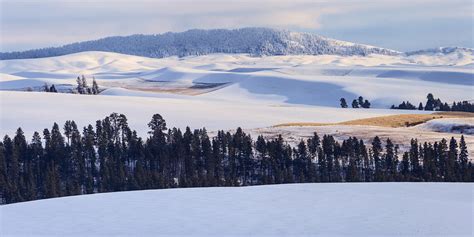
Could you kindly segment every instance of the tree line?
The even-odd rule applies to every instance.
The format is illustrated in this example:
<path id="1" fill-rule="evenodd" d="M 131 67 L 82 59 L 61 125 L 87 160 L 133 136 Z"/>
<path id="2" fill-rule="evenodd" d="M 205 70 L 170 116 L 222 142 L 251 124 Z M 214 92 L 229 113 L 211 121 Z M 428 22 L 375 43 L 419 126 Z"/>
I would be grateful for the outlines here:
<path id="1" fill-rule="evenodd" d="M 458 142 L 453 138 L 432 143 L 420 143 L 415 139 L 411 139 L 410 150 L 401 153 L 398 146 L 389 139 L 383 141 L 377 136 L 369 145 L 353 136 L 339 143 L 330 135 L 320 136 L 316 133 L 307 140 L 301 140 L 297 146 L 291 146 L 284 141 L 281 135 L 273 139 L 266 139 L 259 135 L 256 140 L 239 128 L 234 132 L 219 131 L 211 139 L 205 128 L 192 130 L 188 127 L 183 131 L 177 128 L 168 129 L 165 120 L 157 113 L 148 124 L 150 130 L 147 139 L 140 138 L 128 125 L 126 115 L 113 113 L 92 125 L 88 125 L 80 130 L 74 121 L 67 121 L 62 130 L 56 122 L 51 129 L 44 129 L 42 135 L 35 131 L 29 143 L 20 127 L 14 137 L 5 136 L 0 143 L 0 204 L 10 203 L 65 196 L 118 191 L 188 187 L 233 186 L 291 183 L 334 182 L 390 182 L 394 181 L 433 182 L 472 182 L 474 178 L 474 168 L 469 160 L 466 143 L 463 136 Z"/>
<path id="2" fill-rule="evenodd" d="M 464 101 L 458 102 L 455 101 L 450 105 L 446 102 L 443 103 L 439 98 L 435 99 L 432 93 L 427 94 L 427 100 L 424 106 L 420 101 L 418 107 L 412 104 L 408 101 L 404 101 L 400 104 L 398 106 L 392 105 L 390 109 L 395 109 L 416 110 L 439 111 L 455 111 L 470 112 L 474 112 L 474 104 L 468 101 Z"/>
<path id="3" fill-rule="evenodd" d="M 87 94 L 91 94 L 95 95 L 100 93 L 101 91 L 94 77 L 92 79 L 92 85 L 90 86 L 88 85 L 87 80 L 84 75 L 81 76 L 76 78 L 76 83 L 77 83 L 76 87 L 66 90 L 70 93 Z M 49 85 L 45 83 L 42 88 L 39 89 L 39 91 L 57 93 L 59 92 L 54 84 Z M 26 91 L 33 91 L 32 87 L 28 87 Z"/>

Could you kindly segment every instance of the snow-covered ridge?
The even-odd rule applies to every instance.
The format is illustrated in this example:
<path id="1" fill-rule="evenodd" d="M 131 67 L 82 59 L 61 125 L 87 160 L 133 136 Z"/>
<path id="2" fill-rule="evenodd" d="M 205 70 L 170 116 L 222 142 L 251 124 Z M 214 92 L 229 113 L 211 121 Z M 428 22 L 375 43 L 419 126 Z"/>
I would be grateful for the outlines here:
<path id="1" fill-rule="evenodd" d="M 21 52 L 6 52 L 0 53 L 0 59 L 17 59 L 51 57 L 87 51 L 102 51 L 157 58 L 172 56 L 180 56 L 203 55 L 215 53 L 239 53 L 250 54 L 255 56 L 272 55 L 341 55 L 345 56 L 377 54 L 386 55 L 397 55 L 401 52 L 382 48 L 330 39 L 315 34 L 294 32 L 267 28 L 243 28 L 232 30 L 219 29 L 211 30 L 190 30 L 178 33 L 167 33 L 155 35 L 138 35 L 109 37 L 96 40 L 75 43 L 57 47 L 30 50 Z"/>

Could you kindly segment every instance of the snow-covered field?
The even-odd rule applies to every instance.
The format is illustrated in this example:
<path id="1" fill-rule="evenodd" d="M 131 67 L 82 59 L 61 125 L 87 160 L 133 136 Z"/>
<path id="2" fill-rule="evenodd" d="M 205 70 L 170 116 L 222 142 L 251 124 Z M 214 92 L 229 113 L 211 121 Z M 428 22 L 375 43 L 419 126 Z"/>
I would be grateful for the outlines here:
<path id="1" fill-rule="evenodd" d="M 184 128 L 190 125 L 192 129 L 205 127 L 209 130 L 234 129 L 238 127 L 249 128 L 265 127 L 281 123 L 306 121 L 327 122 L 339 122 L 359 118 L 363 118 L 400 113 L 412 113 L 408 111 L 381 109 L 357 110 L 315 106 L 277 105 L 269 105 L 245 102 L 235 103 L 217 100 L 176 98 L 165 96 L 161 98 L 136 97 L 132 96 L 95 96 L 54 93 L 26 92 L 0 92 L 1 105 L 0 110 L 1 114 L 0 121 L 2 134 L 13 134 L 20 125 L 28 137 L 35 131 L 41 132 L 45 128 L 51 128 L 54 121 L 62 125 L 67 120 L 75 120 L 81 127 L 90 124 L 94 125 L 96 120 L 101 119 L 113 112 L 125 114 L 129 120 L 130 127 L 137 130 L 141 136 L 146 137 L 148 129 L 147 125 L 153 114 L 159 113 L 166 119 L 169 127 L 175 127 Z"/>
<path id="2" fill-rule="evenodd" d="M 474 184 L 452 183 L 342 183 L 340 184 L 297 184 L 223 188 L 198 188 L 140 191 L 99 194 L 36 201 L 0 206 L 0 236 L 181 236 L 472 236 L 474 223 L 473 218 Z"/>
<path id="3" fill-rule="evenodd" d="M 338 107 L 340 98 L 344 97 L 349 102 L 361 95 L 370 100 L 373 107 L 386 108 L 393 104 L 398 104 L 405 100 L 409 100 L 413 103 L 424 102 L 428 93 L 432 93 L 443 100 L 448 102 L 473 99 L 472 91 L 465 88 L 474 86 L 473 68 L 468 62 L 472 62 L 473 55 L 467 53 L 438 56 L 392 56 L 378 55 L 345 57 L 332 55 L 310 56 L 305 55 L 293 56 L 250 57 L 246 55 L 219 54 L 180 58 L 174 57 L 156 59 L 102 52 L 85 52 L 60 57 L 1 61 L 0 68 L 1 75 L 0 88 L 4 90 L 24 90 L 30 87 L 34 89 L 41 87 L 45 82 L 55 84 L 60 88 L 70 88 L 76 85 L 75 78 L 83 74 L 90 79 L 93 75 L 102 87 L 113 89 L 103 93 L 107 95 L 118 95 L 148 97 L 162 97 L 161 93 L 152 93 L 166 91 L 181 94 L 198 94 L 202 98 L 238 103 L 245 101 L 254 103 L 312 105 Z M 435 66 L 442 61 L 444 66 Z"/>
<path id="4" fill-rule="evenodd" d="M 459 133 L 471 135 L 474 135 L 474 118 L 445 118 L 443 119 L 437 119 L 429 121 L 416 127 L 419 129 L 438 132 Z"/>
<path id="5" fill-rule="evenodd" d="M 296 122 L 336 122 L 399 113 L 425 113 L 418 111 L 387 110 L 389 106 L 409 99 L 412 103 L 424 102 L 426 94 L 430 92 L 444 101 L 470 100 L 474 97 L 472 92 L 474 80 L 472 70 L 473 55 L 464 51 L 454 51 L 448 54 L 422 54 L 389 56 L 385 55 L 352 56 L 318 55 L 252 57 L 240 54 L 217 54 L 179 58 L 175 57 L 157 59 L 101 52 L 86 52 L 50 58 L 11 60 L 0 60 L 0 96 L 1 102 L 0 132 L 11 134 L 20 126 L 29 134 L 50 126 L 54 122 L 62 123 L 73 118 L 81 127 L 114 112 L 123 113 L 129 117 L 131 126 L 143 136 L 147 132 L 146 124 L 154 113 L 161 113 L 171 126 L 184 127 L 188 125 L 194 127 L 206 127 L 210 130 L 231 129 L 238 127 L 251 128 L 266 127 L 281 123 Z M 103 90 L 100 96 L 25 92 L 11 92 L 30 88 L 35 90 L 47 83 L 66 90 L 75 86 L 75 78 L 83 74 L 90 80 L 94 76 Z M 349 103 L 360 95 L 370 100 L 374 109 L 339 109 L 339 99 L 344 96 Z"/>

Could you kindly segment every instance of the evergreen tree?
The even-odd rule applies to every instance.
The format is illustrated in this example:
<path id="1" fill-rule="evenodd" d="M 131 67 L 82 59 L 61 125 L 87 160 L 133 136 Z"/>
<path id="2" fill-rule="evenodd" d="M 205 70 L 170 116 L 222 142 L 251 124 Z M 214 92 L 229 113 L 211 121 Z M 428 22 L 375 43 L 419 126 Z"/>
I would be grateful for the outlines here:
<path id="1" fill-rule="evenodd" d="M 423 105 L 420 101 L 418 108 L 418 110 L 423 110 L 424 108 L 423 109 Z"/>
<path id="2" fill-rule="evenodd" d="M 46 92 L 50 92 L 50 87 L 45 83 L 43 87 L 43 91 Z"/>
<path id="3" fill-rule="evenodd" d="M 470 176 L 468 167 L 468 163 L 470 164 L 468 156 L 468 153 L 466 144 L 464 136 L 462 135 L 460 140 L 459 147 L 459 156 L 460 168 L 460 172 L 462 177 L 462 181 L 467 182 L 470 180 Z"/>
<path id="4" fill-rule="evenodd" d="M 425 106 L 425 110 L 429 110 L 430 111 L 434 110 L 435 106 L 435 100 L 433 94 L 429 93 L 427 96 L 427 101 Z"/>
<path id="5" fill-rule="evenodd" d="M 77 77 L 76 81 L 77 85 L 77 92 L 80 94 L 84 94 L 85 92 L 84 93 L 85 87 L 84 89 L 83 83 L 80 77 Z"/>
<path id="6" fill-rule="evenodd" d="M 382 145 L 380 138 L 377 136 L 373 138 L 372 145 L 372 154 L 374 163 L 375 175 L 375 181 L 382 181 L 383 179 L 382 163 L 381 159 Z"/>
<path id="7" fill-rule="evenodd" d="M 87 84 L 87 81 L 84 75 L 81 76 L 81 80 L 80 82 L 83 92 L 82 94 L 87 94 L 89 88 Z"/>
<path id="8" fill-rule="evenodd" d="M 347 108 L 348 106 L 346 101 L 345 98 L 341 98 L 340 100 L 340 104 L 341 108 Z"/>
<path id="9" fill-rule="evenodd" d="M 99 87 L 95 79 L 95 77 L 93 77 L 92 88 L 92 94 L 99 94 L 100 92 Z"/>
<path id="10" fill-rule="evenodd" d="M 451 182 L 453 182 L 460 178 L 455 175 L 457 174 L 459 169 L 458 164 L 458 149 L 457 151 L 458 146 L 457 141 L 456 141 L 453 136 L 450 140 L 448 154 L 446 164 L 446 181 Z"/>
<path id="11" fill-rule="evenodd" d="M 370 108 L 371 104 L 368 100 L 365 100 L 362 106 L 364 108 Z"/>
<path id="12" fill-rule="evenodd" d="M 55 84 L 52 84 L 49 90 L 49 92 L 57 93 L 58 92 L 54 85 Z"/>
<path id="13" fill-rule="evenodd" d="M 359 108 L 359 104 L 357 100 L 354 99 L 352 103 L 352 108 Z"/>
<path id="14" fill-rule="evenodd" d="M 359 96 L 358 99 L 358 103 L 361 107 L 364 103 L 364 98 L 361 96 Z"/>

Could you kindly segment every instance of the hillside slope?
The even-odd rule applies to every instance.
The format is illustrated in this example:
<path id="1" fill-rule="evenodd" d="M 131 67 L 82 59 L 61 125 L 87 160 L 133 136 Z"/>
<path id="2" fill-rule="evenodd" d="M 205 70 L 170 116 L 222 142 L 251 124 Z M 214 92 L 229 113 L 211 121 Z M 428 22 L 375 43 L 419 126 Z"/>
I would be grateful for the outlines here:
<path id="1" fill-rule="evenodd" d="M 0 236 L 132 236 L 136 235 L 145 236 L 182 236 L 332 236 L 472 236 L 473 214 L 472 184 L 448 183 L 380 183 L 350 184 L 300 184 L 278 185 L 231 188 L 197 188 L 125 192 L 90 195 L 52 199 L 0 206 Z"/>

